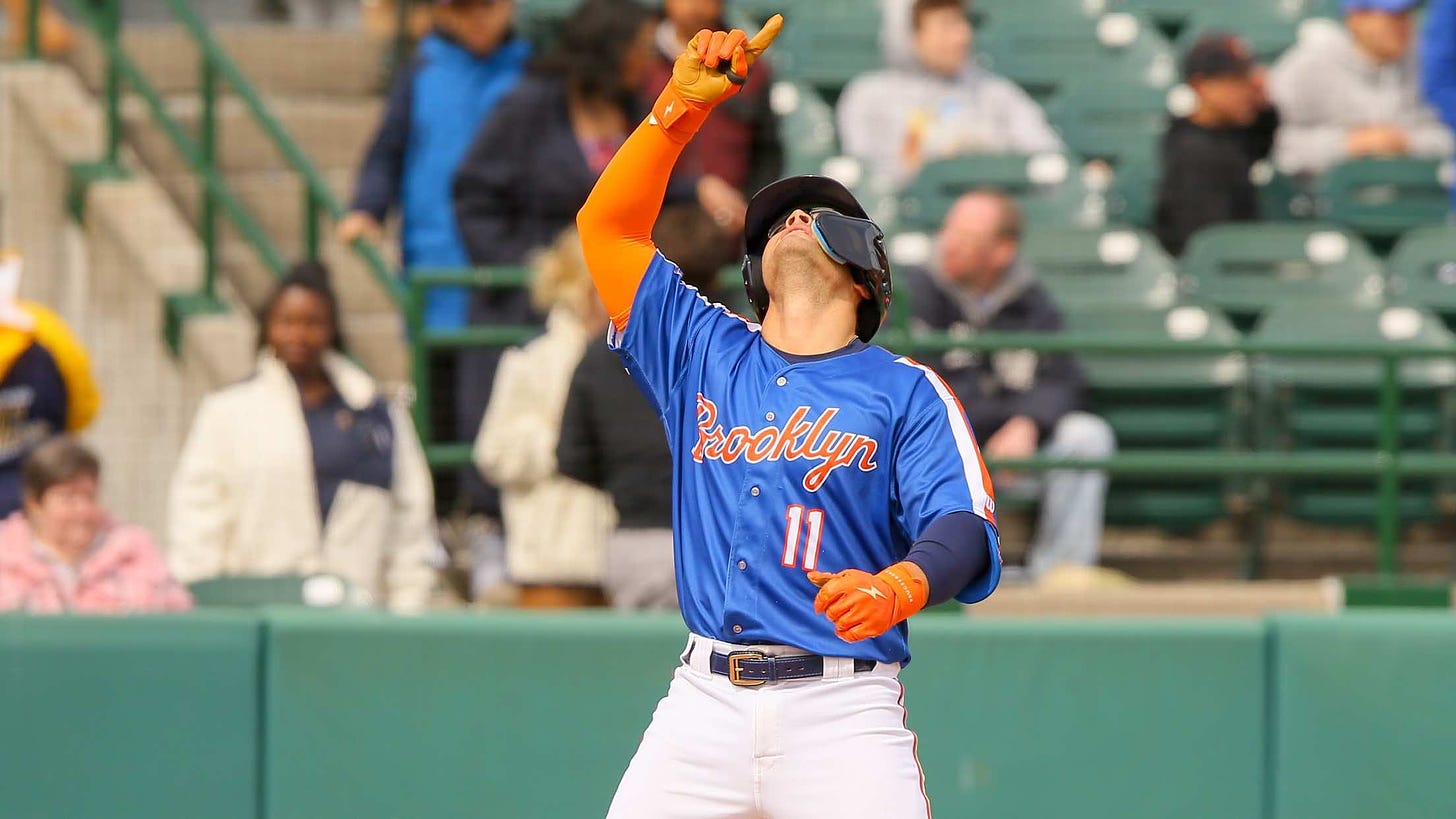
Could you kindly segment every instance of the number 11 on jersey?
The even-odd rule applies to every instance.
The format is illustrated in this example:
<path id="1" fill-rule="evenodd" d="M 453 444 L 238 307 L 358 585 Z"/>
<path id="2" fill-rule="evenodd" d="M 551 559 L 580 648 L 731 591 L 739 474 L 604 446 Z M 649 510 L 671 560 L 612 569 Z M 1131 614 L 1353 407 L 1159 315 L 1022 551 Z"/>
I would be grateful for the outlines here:
<path id="1" fill-rule="evenodd" d="M 798 504 L 792 504 L 787 507 L 786 516 L 786 528 L 782 561 L 783 566 L 792 568 L 797 565 L 798 549 L 805 523 L 807 524 L 803 562 L 803 570 L 808 571 L 817 570 L 817 566 L 825 514 L 823 509 L 808 509 Z"/>

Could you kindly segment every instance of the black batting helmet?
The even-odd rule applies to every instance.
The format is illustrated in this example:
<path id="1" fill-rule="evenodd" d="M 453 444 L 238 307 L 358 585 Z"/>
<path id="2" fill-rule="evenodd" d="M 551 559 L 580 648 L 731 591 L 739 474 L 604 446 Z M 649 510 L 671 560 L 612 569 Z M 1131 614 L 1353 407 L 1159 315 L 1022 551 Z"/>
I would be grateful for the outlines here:
<path id="1" fill-rule="evenodd" d="M 860 302 L 855 334 L 865 342 L 870 341 L 888 315 L 891 302 L 891 275 L 882 232 L 869 218 L 865 210 L 845 186 L 828 176 L 800 175 L 779 180 L 758 191 L 749 203 L 745 219 L 746 252 L 742 268 L 747 296 L 761 322 L 766 314 L 770 300 L 763 278 L 762 258 L 770 230 L 776 222 L 795 209 L 827 208 L 852 219 L 862 221 L 866 227 L 861 231 L 848 231 L 832 241 L 821 231 L 815 232 L 826 251 L 850 268 L 854 281 L 869 290 L 869 297 Z"/>

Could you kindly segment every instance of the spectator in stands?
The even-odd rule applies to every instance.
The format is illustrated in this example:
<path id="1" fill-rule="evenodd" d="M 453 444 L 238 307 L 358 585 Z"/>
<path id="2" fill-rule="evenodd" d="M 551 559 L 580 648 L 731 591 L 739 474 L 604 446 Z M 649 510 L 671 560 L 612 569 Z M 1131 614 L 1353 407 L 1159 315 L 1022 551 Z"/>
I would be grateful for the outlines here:
<path id="1" fill-rule="evenodd" d="M 501 99 L 521 81 L 530 52 L 529 44 L 510 30 L 515 0 L 436 0 L 432 6 L 435 29 L 419 43 L 414 61 L 396 78 L 380 125 L 359 172 L 350 213 L 338 224 L 337 235 L 346 244 L 362 237 L 379 240 L 387 213 L 397 206 L 401 211 L 401 253 L 405 270 L 422 267 L 455 268 L 468 266 L 470 260 L 459 234 L 451 194 L 452 179 L 475 133 Z M 468 292 L 463 288 L 437 288 L 427 294 L 424 321 L 430 328 L 456 328 L 466 325 Z"/>
<path id="2" fill-rule="evenodd" d="M 1157 198 L 1154 231 L 1169 253 L 1180 255 L 1189 237 L 1206 225 L 1234 221 L 1250 221 L 1259 219 L 1258 193 L 1250 176 L 1254 164 L 1269 157 L 1280 116 L 1266 96 L 1263 68 L 1255 64 L 1245 43 L 1234 34 L 1219 32 L 1200 36 L 1184 58 L 1183 75 L 1196 96 L 1196 106 L 1190 116 L 1172 119 L 1161 143 L 1162 173 Z"/>
<path id="3" fill-rule="evenodd" d="M 22 508 L 21 465 L 25 457 L 38 445 L 56 434 L 78 432 L 89 426 L 101 404 L 99 390 L 91 372 L 87 353 L 65 322 L 45 307 L 17 298 L 23 263 L 14 252 L 0 251 L 0 516 L 7 516 Z"/>
<path id="4" fill-rule="evenodd" d="M 957 201 L 945 219 L 939 242 L 937 264 L 933 272 L 912 271 L 907 282 L 916 328 L 969 335 L 981 332 L 1059 332 L 1064 320 L 1028 263 L 1020 257 L 1021 217 L 1013 200 L 1000 193 L 972 192 Z M 1070 354 L 1040 355 L 1026 351 L 1008 350 L 984 354 L 955 350 L 942 356 L 938 368 L 959 396 L 987 458 L 1023 458 L 1037 453 L 1062 458 L 1100 458 L 1114 453 L 1115 443 L 1110 426 L 1101 418 L 1083 411 L 1085 384 L 1081 368 Z M 1107 479 L 1102 471 L 1066 471 L 1047 472 L 1040 493 L 1041 511 L 1027 564 L 1032 577 L 1041 577 L 1057 566 L 1090 567 L 1096 563 L 1100 547 Z M 998 489 L 1017 482 L 998 477 Z"/>
<path id="5" fill-rule="evenodd" d="M 378 603 L 400 611 L 424 608 L 435 581 L 430 562 L 436 549 L 430 476 L 408 412 L 381 395 L 373 380 L 341 353 L 338 303 L 322 265 L 305 262 L 277 285 L 262 311 L 257 370 L 252 378 L 204 397 L 174 476 L 170 499 L 169 558 L 176 575 L 185 582 L 226 575 L 279 575 L 336 574 Z"/>
<path id="6" fill-rule="evenodd" d="M 112 522 L 99 501 L 100 462 L 84 445 L 68 437 L 55 437 L 35 449 L 23 463 L 24 511 L 11 514 L 0 526 L 0 611 L 13 610 L 47 614 L 74 612 L 102 614 L 187 610 L 193 605 L 190 595 L 170 575 L 159 550 L 145 529 Z"/>
<path id="7" fill-rule="evenodd" d="M 770 106 L 770 92 L 774 79 L 768 60 L 756 62 L 743 90 L 714 111 L 700 137 L 687 145 L 677 167 L 693 175 L 717 177 L 743 193 L 750 194 L 780 177 L 783 165 L 783 147 L 779 139 L 778 118 Z M 651 100 L 668 83 L 676 57 L 683 51 L 690 39 L 703 29 L 727 30 L 733 27 L 723 20 L 724 0 L 663 0 L 665 18 L 658 26 L 656 34 L 657 59 L 641 90 Z M 736 234 L 741 231 L 741 224 L 732 224 L 732 213 L 720 214 L 721 221 Z"/>
<path id="8" fill-rule="evenodd" d="M 1456 0 L 1432 0 L 1427 11 L 1422 46 L 1422 82 L 1425 98 L 1449 129 L 1456 129 Z M 1456 209 L 1456 186 L 1451 186 L 1453 209 Z"/>
<path id="9" fill-rule="evenodd" d="M 899 186 L 911 181 L 926 162 L 967 153 L 1030 153 L 1062 150 L 1061 142 L 1046 120 L 1042 109 L 1013 83 L 977 66 L 971 58 L 972 27 L 961 0 L 915 0 L 911 9 L 917 67 L 910 69 L 887 68 L 858 77 L 847 86 L 838 103 L 837 115 L 841 144 L 846 153 L 864 161 L 871 176 Z"/>
<path id="10" fill-rule="evenodd" d="M 563 475 L 610 493 L 620 524 L 608 545 L 603 585 L 614 608 L 669 610 L 677 607 L 671 512 L 672 464 L 659 417 L 614 352 L 604 344 L 590 345 L 570 381 L 557 452 L 558 467 Z M 720 301 L 716 280 L 719 270 L 737 257 L 737 249 L 696 207 L 680 206 L 664 210 L 654 229 L 654 239 L 664 256 L 676 260 L 686 280 L 711 300 Z"/>
<path id="11" fill-rule="evenodd" d="M 547 315 L 547 331 L 524 346 L 505 351 L 496 374 L 492 398 L 474 445 L 474 459 L 482 474 L 501 489 L 508 575 L 521 589 L 520 606 L 535 608 L 599 605 L 606 540 L 616 523 L 610 498 L 601 491 L 563 476 L 557 469 L 556 455 L 567 391 L 573 374 L 589 342 L 602 347 L 608 317 L 594 290 L 576 229 L 568 229 L 547 249 L 533 259 L 532 302 Z"/>
<path id="12" fill-rule="evenodd" d="M 550 244 L 565 229 L 572 226 L 596 179 L 630 131 L 649 111 L 638 93 L 655 58 L 655 17 L 633 0 L 585 0 L 566 22 L 554 47 L 535 62 L 527 76 L 486 121 L 457 172 L 454 184 L 455 211 L 470 262 L 477 265 L 520 265 L 531 251 Z M 462 355 L 456 387 L 457 435 L 462 440 L 474 439 L 488 402 L 500 352 L 474 349 Z M 537 321 L 525 294 L 513 289 L 475 290 L 470 299 L 469 319 L 472 324 L 525 324 Z M 709 213 L 725 213 L 730 221 L 740 223 L 747 206 L 741 194 L 726 183 L 679 178 L 668 193 L 672 201 L 697 199 Z M 471 510 L 498 517 L 498 500 L 472 474 L 466 484 Z"/>
<path id="13" fill-rule="evenodd" d="M 1288 173 L 1318 173 L 1347 158 L 1369 156 L 1447 156 L 1453 149 L 1452 135 L 1421 98 L 1412 43 L 1413 10 L 1420 0 L 1345 0 L 1345 28 L 1310 20 L 1297 43 L 1278 60 L 1270 71 L 1270 93 L 1282 116 L 1274 151 L 1277 166 Z"/>

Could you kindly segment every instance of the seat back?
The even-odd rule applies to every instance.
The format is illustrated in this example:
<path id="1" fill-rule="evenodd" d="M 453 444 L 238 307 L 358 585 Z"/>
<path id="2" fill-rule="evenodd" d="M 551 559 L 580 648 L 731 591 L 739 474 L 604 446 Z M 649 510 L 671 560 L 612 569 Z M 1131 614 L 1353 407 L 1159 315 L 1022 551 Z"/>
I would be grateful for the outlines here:
<path id="1" fill-rule="evenodd" d="M 784 153 L 784 175 L 811 174 L 821 173 L 824 162 L 837 154 L 838 149 L 834 111 L 809 83 L 791 80 L 780 80 L 775 82 L 770 94 L 770 104 L 779 120 L 779 131 Z"/>
<path id="2" fill-rule="evenodd" d="M 242 608 L 257 608 L 275 606 L 305 606 L 319 608 L 334 608 L 360 605 L 363 601 L 346 580 L 333 575 L 278 575 L 274 576 L 222 576 L 194 582 L 188 586 L 197 607 Z"/>
<path id="3" fill-rule="evenodd" d="M 1177 79 L 1176 58 L 1169 42 L 1146 21 L 1127 13 L 1111 13 L 1094 20 L 1073 16 L 1059 16 L 999 20 L 978 33 L 977 48 L 980 60 L 987 68 L 1018 83 L 1035 99 L 1046 103 L 1060 88 L 1089 76 L 1111 85 L 1169 88 Z"/>
<path id="4" fill-rule="evenodd" d="M 1087 158 L 1105 160 L 1117 166 L 1125 156 L 1143 157 L 1155 153 L 1162 135 L 1167 129 L 1169 114 L 1167 90 L 1147 86 L 1111 86 L 1099 80 L 1078 81 L 1067 85 L 1047 106 L 1047 118 L 1057 127 L 1069 148 Z"/>
<path id="5" fill-rule="evenodd" d="M 1090 354 L 1080 357 L 1088 378 L 1090 407 L 1113 427 L 1120 451 L 1177 449 L 1213 451 L 1241 447 L 1247 437 L 1245 389 L 1247 368 L 1243 357 L 1237 354 L 1208 354 L 1163 356 Z M 1153 525 L 1173 532 L 1190 532 L 1225 515 L 1225 497 L 1238 485 L 1218 478 L 1201 478 L 1114 476 L 1108 493 L 1107 515 L 1110 522 L 1126 525 Z M 1070 333 L 1151 344 L 1205 341 L 1233 342 L 1240 336 L 1223 315 L 1201 307 L 1187 306 L 1155 310 L 1124 306 L 1068 309 L 1067 324 Z"/>
<path id="6" fill-rule="evenodd" d="M 1426 308 L 1448 317 L 1456 316 L 1456 227 L 1442 227 L 1415 228 L 1402 236 L 1388 260 L 1390 276 L 1391 299 L 1399 303 Z"/>
<path id="7" fill-rule="evenodd" d="M 1448 187 L 1442 180 L 1450 175 L 1444 160 L 1403 158 L 1365 158 L 1346 161 L 1332 167 L 1320 177 L 1316 190 L 1329 220 L 1345 226 L 1374 240 L 1390 239 L 1412 228 L 1445 224 L 1451 209 Z"/>
<path id="8" fill-rule="evenodd" d="M 1248 327 L 1269 308 L 1290 302 L 1321 302 L 1374 306 L 1382 302 L 1384 289 L 1382 265 L 1361 238 L 1336 227 L 1311 223 L 1241 223 L 1216 225 L 1200 231 L 1190 240 L 1182 260 L 1184 293 L 1191 299 L 1216 306 L 1229 313 L 1237 326 Z"/>
<path id="9" fill-rule="evenodd" d="M 1145 309 L 1163 309 L 1172 305 L 1178 296 L 1176 267 L 1152 236 L 1143 231 L 1116 229 L 1035 228 L 1027 232 L 1021 252 L 1031 264 L 1057 303 L 1070 310 L 1139 307 Z"/>
<path id="10" fill-rule="evenodd" d="M 969 190 L 992 189 L 1002 191 L 1016 198 L 1028 224 L 1093 227 L 1105 222 L 1105 199 L 1083 183 L 1072 158 L 1058 154 L 970 154 L 928 163 L 900 196 L 898 223 L 906 229 L 937 230 L 954 201 Z"/>

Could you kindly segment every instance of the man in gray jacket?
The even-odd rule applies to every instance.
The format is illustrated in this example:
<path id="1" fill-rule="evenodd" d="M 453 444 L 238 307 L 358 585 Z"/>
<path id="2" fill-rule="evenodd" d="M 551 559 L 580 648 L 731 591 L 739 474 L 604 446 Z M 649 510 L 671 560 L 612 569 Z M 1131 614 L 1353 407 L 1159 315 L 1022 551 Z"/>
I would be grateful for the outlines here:
<path id="1" fill-rule="evenodd" d="M 1366 156 L 1411 156 L 1444 157 L 1453 152 L 1452 134 L 1421 99 L 1417 64 L 1413 50 L 1413 11 L 1420 0 L 1345 0 L 1345 27 L 1316 20 L 1305 26 L 1297 43 L 1279 59 L 1270 72 L 1270 93 L 1283 121 L 1275 139 L 1274 158 L 1279 168 L 1288 173 L 1318 173 L 1345 159 Z"/>
<path id="2" fill-rule="evenodd" d="M 1013 83 L 975 65 L 970 56 L 973 31 L 962 0 L 915 0 L 911 9 L 916 65 L 912 68 L 892 68 L 861 75 L 849 84 L 839 99 L 837 112 L 840 140 L 846 153 L 863 161 L 870 176 L 898 187 L 910 181 L 926 162 L 967 153 L 1033 153 L 1062 150 L 1062 144 L 1038 105 Z"/>

